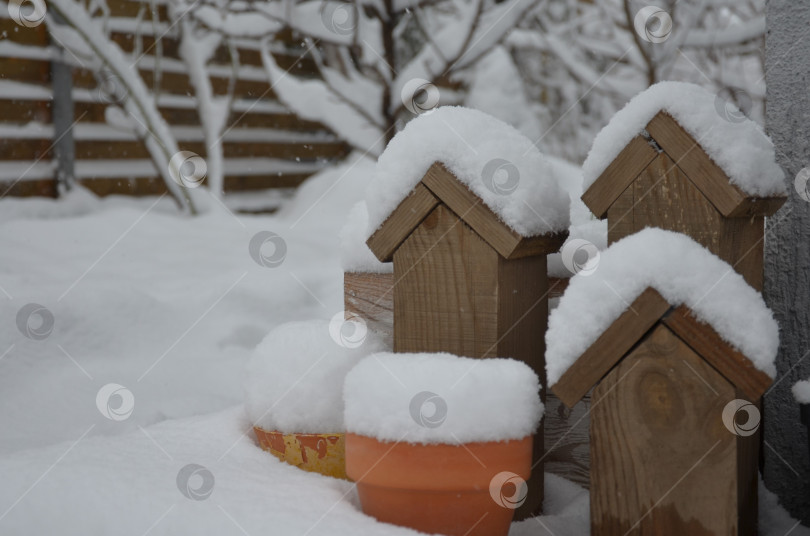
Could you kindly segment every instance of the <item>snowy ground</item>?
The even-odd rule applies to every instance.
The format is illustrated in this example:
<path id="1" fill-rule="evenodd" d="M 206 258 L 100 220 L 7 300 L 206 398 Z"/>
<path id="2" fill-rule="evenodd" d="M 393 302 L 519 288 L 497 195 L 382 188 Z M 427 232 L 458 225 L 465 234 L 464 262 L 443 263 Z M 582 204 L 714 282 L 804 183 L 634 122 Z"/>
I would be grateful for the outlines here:
<path id="1" fill-rule="evenodd" d="M 360 513 L 351 484 L 299 471 L 279 462 L 256 446 L 242 407 L 242 370 L 253 349 L 272 327 L 289 319 L 330 318 L 342 309 L 342 275 L 338 259 L 338 231 L 348 209 L 362 197 L 371 164 L 353 160 L 310 181 L 279 214 L 271 216 L 235 216 L 201 190 L 196 192 L 209 211 L 196 218 L 179 216 L 168 199 L 96 199 L 80 190 L 59 203 L 43 200 L 2 200 L 0 206 L 0 375 L 0 534 L 281 534 L 406 534 L 414 532 L 378 523 Z M 545 516 L 513 525 L 513 534 L 587 535 L 587 493 L 568 482 L 549 476 Z M 764 534 L 785 534 L 795 525 L 775 504 L 774 496 L 762 491 Z M 262 266 L 249 251 L 252 238 L 264 230 L 281 236 L 287 255 L 271 246 L 260 249 L 268 266 Z M 20 316 L 30 302 L 48 309 L 40 316 Z M 797 527 L 790 534 L 808 534 Z"/>

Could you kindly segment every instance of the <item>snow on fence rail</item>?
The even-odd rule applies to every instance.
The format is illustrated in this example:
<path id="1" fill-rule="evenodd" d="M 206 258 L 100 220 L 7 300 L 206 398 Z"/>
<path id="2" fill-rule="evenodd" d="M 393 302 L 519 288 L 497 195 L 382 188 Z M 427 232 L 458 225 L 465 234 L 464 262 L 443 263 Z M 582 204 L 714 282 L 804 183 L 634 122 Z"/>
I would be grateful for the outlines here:
<path id="1" fill-rule="evenodd" d="M 144 195 L 165 192 L 165 187 L 143 143 L 131 132 L 117 127 L 108 106 L 114 95 L 106 94 L 91 70 L 84 67 L 82 58 L 61 50 L 44 23 L 30 28 L 17 24 L 4 9 L 0 11 L 0 187 L 1 195 L 55 195 L 57 191 L 56 139 L 60 136 L 54 126 L 54 60 L 61 58 L 70 69 L 74 127 L 71 133 L 75 146 L 75 173 L 77 181 L 100 195 L 115 194 Z M 223 143 L 224 191 L 294 187 L 311 174 L 348 153 L 347 146 L 319 123 L 299 119 L 277 101 L 261 65 L 258 40 L 241 39 L 233 41 L 240 61 L 235 74 L 226 45 L 218 47 L 206 68 L 215 95 L 226 95 L 232 85 L 233 98 Z M 157 100 L 160 113 L 171 126 L 181 149 L 206 157 L 207 153 L 192 80 L 180 53 L 179 25 L 172 25 L 164 3 L 156 5 L 157 21 L 144 20 L 142 10 L 151 14 L 152 3 L 135 0 L 110 0 L 107 23 L 111 39 L 126 53 L 136 56 L 139 73 Z M 285 35 L 272 47 L 277 63 L 298 73 L 317 73 L 312 60 L 290 44 L 291 35 Z"/>

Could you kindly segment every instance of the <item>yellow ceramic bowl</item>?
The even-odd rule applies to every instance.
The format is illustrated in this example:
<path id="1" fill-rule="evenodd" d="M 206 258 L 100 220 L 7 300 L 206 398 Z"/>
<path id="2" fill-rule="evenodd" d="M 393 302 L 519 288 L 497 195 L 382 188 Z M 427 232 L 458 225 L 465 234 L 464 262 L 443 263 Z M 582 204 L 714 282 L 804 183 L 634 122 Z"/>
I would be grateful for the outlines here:
<path id="1" fill-rule="evenodd" d="M 254 430 L 260 445 L 262 449 L 268 451 L 279 459 L 306 471 L 315 472 L 328 476 L 344 479 L 348 479 L 345 467 L 345 434 L 341 433 L 327 434 L 284 434 L 278 431 L 268 431 L 256 426 Z"/>

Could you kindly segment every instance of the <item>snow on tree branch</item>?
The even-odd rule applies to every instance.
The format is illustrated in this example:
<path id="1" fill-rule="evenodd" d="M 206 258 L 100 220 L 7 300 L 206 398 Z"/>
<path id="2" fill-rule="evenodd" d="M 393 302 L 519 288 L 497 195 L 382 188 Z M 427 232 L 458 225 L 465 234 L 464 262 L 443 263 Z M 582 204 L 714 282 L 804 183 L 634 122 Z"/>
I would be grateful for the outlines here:
<path id="1" fill-rule="evenodd" d="M 215 96 L 206 65 L 221 43 L 221 34 L 201 30 L 196 32 L 192 21 L 188 18 L 181 19 L 182 35 L 179 52 L 188 67 L 190 81 L 195 90 L 198 112 L 206 144 L 206 157 L 208 186 L 212 194 L 218 197 L 222 196 L 224 185 L 224 154 L 222 140 L 228 117 L 233 96 L 219 97 Z"/>
<path id="2" fill-rule="evenodd" d="M 279 67 L 269 50 L 265 39 L 262 46 L 261 55 L 273 89 L 282 101 L 296 112 L 299 117 L 323 123 L 337 133 L 348 143 L 357 149 L 378 156 L 384 147 L 384 132 L 380 127 L 368 119 L 367 114 L 361 112 L 353 102 L 347 100 L 323 80 L 315 79 L 301 80 Z"/>
<path id="3" fill-rule="evenodd" d="M 145 144 L 168 190 L 180 207 L 189 210 L 192 214 L 196 213 L 196 209 L 186 189 L 173 179 L 168 165 L 173 156 L 179 153 L 178 145 L 167 124 L 159 112 L 154 98 L 140 76 L 134 63 L 128 59 L 118 45 L 106 36 L 99 25 L 84 8 L 81 4 L 72 0 L 53 0 L 49 2 L 50 10 L 59 15 L 63 23 L 58 23 L 49 14 L 48 25 L 49 31 L 69 47 L 76 47 L 76 53 L 84 56 L 97 74 L 104 68 L 114 75 L 115 85 L 119 85 L 125 94 L 119 95 L 124 104 L 125 109 L 141 127 L 141 132 L 145 137 Z M 88 48 L 93 54 L 87 55 Z"/>

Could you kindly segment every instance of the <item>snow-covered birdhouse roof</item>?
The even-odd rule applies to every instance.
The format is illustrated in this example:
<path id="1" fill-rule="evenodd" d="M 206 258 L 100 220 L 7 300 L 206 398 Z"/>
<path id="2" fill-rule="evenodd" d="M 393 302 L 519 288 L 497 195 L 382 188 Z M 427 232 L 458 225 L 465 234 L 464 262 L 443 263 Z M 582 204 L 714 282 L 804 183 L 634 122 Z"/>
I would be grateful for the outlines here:
<path id="1" fill-rule="evenodd" d="M 761 297 L 731 266 L 685 235 L 654 228 L 648 228 L 613 244 L 601 254 L 595 269 L 575 275 L 549 318 L 549 326 L 546 336 L 546 363 L 548 384 L 565 404 L 572 406 L 611 369 L 655 324 L 662 323 L 731 382 L 754 400 L 763 394 L 776 372 L 774 363 L 779 343 L 778 325 Z"/>
<path id="2" fill-rule="evenodd" d="M 374 178 L 366 193 L 368 246 L 381 261 L 389 261 L 397 248 L 438 204 L 444 204 L 506 259 L 537 253 L 539 242 L 547 247 L 548 235 L 565 234 L 569 226 L 569 197 L 557 181 L 548 163 L 532 142 L 512 127 L 482 112 L 460 107 L 443 107 L 413 120 L 393 138 L 378 161 Z"/>
<path id="3" fill-rule="evenodd" d="M 732 104 L 696 85 L 679 82 L 660 82 L 637 95 L 622 109 L 596 137 L 583 167 L 583 200 L 597 217 L 604 218 L 607 210 L 658 154 L 665 152 L 724 217 L 735 217 L 772 214 L 781 206 L 787 193 L 784 173 L 775 161 L 774 145 L 759 125 L 749 119 Z"/>

